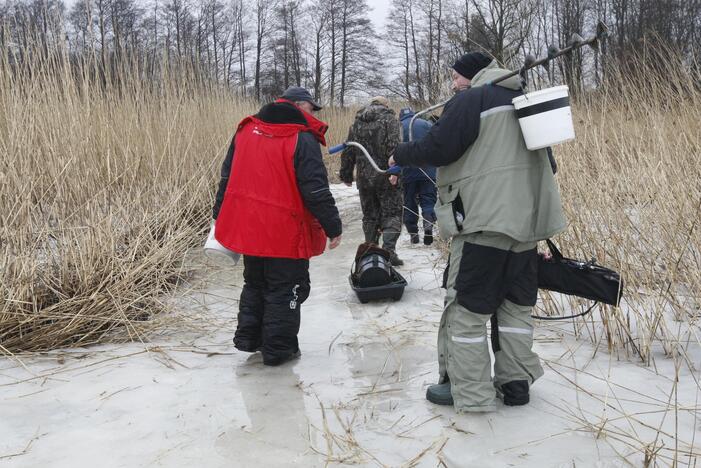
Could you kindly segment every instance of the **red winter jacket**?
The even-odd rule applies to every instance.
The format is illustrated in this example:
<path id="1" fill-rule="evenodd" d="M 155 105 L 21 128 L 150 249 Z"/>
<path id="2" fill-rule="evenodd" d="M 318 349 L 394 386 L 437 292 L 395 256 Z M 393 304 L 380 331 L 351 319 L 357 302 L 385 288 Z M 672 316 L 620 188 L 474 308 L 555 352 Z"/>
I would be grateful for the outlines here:
<path id="1" fill-rule="evenodd" d="M 299 187 L 295 166 L 295 155 L 301 135 L 309 139 L 309 133 L 315 137 L 318 143 L 325 144 L 324 134 L 328 126 L 287 101 L 279 100 L 261 109 L 259 114 L 245 118 L 239 125 L 232 145 L 231 166 L 221 207 L 216 215 L 215 237 L 225 247 L 241 254 L 264 257 L 304 259 L 323 253 L 326 243 L 327 233 L 331 238 L 340 235 L 340 219 L 328 187 L 323 167 L 322 191 L 327 190 L 326 195 L 315 189 L 318 196 L 323 196 L 326 206 L 331 199 L 331 218 L 336 217 L 331 221 L 324 219 L 326 232 L 306 206 Z M 299 113 L 295 118 L 284 118 L 292 111 Z M 269 118 L 271 113 L 275 118 Z"/>

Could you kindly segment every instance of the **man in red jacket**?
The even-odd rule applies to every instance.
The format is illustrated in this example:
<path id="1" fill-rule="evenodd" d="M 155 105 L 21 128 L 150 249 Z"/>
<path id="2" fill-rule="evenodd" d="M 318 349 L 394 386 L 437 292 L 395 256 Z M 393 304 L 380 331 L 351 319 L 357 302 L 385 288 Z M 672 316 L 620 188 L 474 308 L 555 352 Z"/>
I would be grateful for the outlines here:
<path id="1" fill-rule="evenodd" d="M 244 259 L 244 284 L 239 303 L 238 323 L 234 343 L 237 349 L 247 352 L 261 351 L 265 365 L 279 365 L 300 355 L 297 337 L 300 325 L 300 307 L 310 293 L 309 258 L 324 253 L 327 237 L 331 250 L 340 244 L 342 229 L 340 217 L 330 190 L 320 146 L 326 144 L 324 136 L 329 126 L 312 115 L 321 108 L 305 88 L 291 87 L 277 101 L 263 106 L 256 115 L 246 117 L 239 125 L 222 166 L 220 183 L 213 212 L 216 221 L 215 236 L 221 244 L 231 250 L 242 254 Z"/>

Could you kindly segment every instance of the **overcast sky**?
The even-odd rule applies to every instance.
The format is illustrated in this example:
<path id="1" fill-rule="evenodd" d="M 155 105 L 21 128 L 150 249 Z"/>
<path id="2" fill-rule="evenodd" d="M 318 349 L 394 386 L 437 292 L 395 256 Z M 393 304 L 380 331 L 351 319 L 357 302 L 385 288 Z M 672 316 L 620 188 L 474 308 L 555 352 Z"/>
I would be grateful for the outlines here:
<path id="1" fill-rule="evenodd" d="M 384 27 L 389 9 L 391 0 L 367 0 L 369 5 L 371 8 L 369 15 L 375 25 L 377 34 L 384 34 Z M 69 8 L 79 0 L 64 0 L 66 7 Z M 135 0 L 139 3 L 143 3 L 143 0 Z M 244 0 L 251 2 L 254 0 Z"/>
<path id="2" fill-rule="evenodd" d="M 390 0 L 368 0 L 368 3 L 372 9 L 370 13 L 370 17 L 374 23 L 378 34 L 384 34 L 384 27 L 390 7 Z"/>

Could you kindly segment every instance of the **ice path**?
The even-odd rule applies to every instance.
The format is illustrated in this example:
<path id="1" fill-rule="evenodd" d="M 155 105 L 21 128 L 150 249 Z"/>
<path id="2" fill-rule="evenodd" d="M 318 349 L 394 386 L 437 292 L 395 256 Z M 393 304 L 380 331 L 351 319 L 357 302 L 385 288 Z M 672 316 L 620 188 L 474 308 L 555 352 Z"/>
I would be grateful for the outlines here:
<path id="1" fill-rule="evenodd" d="M 273 369 L 263 366 L 259 355 L 238 354 L 231 344 L 242 268 L 210 268 L 204 293 L 192 293 L 180 310 L 185 314 L 210 313 L 214 330 L 205 333 L 175 332 L 145 344 L 112 345 L 82 350 L 69 350 L 22 359 L 27 370 L 11 359 L 0 359 L 0 467 L 256 467 L 377 466 L 476 467 L 625 466 L 618 455 L 632 454 L 636 443 L 624 434 L 635 434 L 644 441 L 655 441 L 654 432 L 644 426 L 657 427 L 668 402 L 673 380 L 630 362 L 616 362 L 602 349 L 592 359 L 593 349 L 586 341 L 573 339 L 570 325 L 540 325 L 536 331 L 536 348 L 546 364 L 546 374 L 532 389 L 531 405 L 517 408 L 502 407 L 494 414 L 457 416 L 451 408 L 433 406 L 424 399 L 425 388 L 436 379 L 435 342 L 442 301 L 439 281 L 443 266 L 437 249 L 410 245 L 405 234 L 398 249 L 407 264 L 400 270 L 410 283 L 400 301 L 361 305 L 346 282 L 351 259 L 361 238 L 359 204 L 355 190 L 339 186 L 333 189 L 343 213 L 345 229 L 342 247 L 311 261 L 312 295 L 302 308 L 301 359 Z M 684 375 L 679 387 L 679 440 L 691 441 L 696 426 L 696 388 L 690 375 Z M 664 423 L 666 447 L 674 446 L 674 418 L 670 415 Z M 641 455 L 629 455 L 629 461 L 640 467 Z M 671 369 L 658 369 L 662 375 L 673 376 Z M 621 417 L 620 410 L 632 415 L 634 421 Z M 599 440 L 594 433 L 603 427 Z"/>

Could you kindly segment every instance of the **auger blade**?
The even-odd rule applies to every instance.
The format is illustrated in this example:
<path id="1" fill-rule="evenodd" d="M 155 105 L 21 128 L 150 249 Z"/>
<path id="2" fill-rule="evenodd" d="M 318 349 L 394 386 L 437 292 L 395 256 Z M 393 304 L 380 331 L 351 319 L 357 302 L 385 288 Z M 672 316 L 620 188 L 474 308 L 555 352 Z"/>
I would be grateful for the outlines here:
<path id="1" fill-rule="evenodd" d="M 526 56 L 524 62 L 524 69 L 531 68 L 534 63 L 536 62 L 536 58 L 533 55 L 529 54 L 527 55 Z"/>
<path id="2" fill-rule="evenodd" d="M 584 40 L 581 35 L 577 33 L 573 33 L 570 40 L 568 46 L 576 47 L 575 48 L 580 46 L 584 41 Z"/>
<path id="3" fill-rule="evenodd" d="M 600 47 L 600 42 L 598 37 L 594 37 L 588 44 L 591 49 L 598 52 Z"/>
<path id="4" fill-rule="evenodd" d="M 601 21 L 599 21 L 597 25 L 597 30 L 596 35 L 599 40 L 600 40 L 608 36 L 608 27 Z"/>

